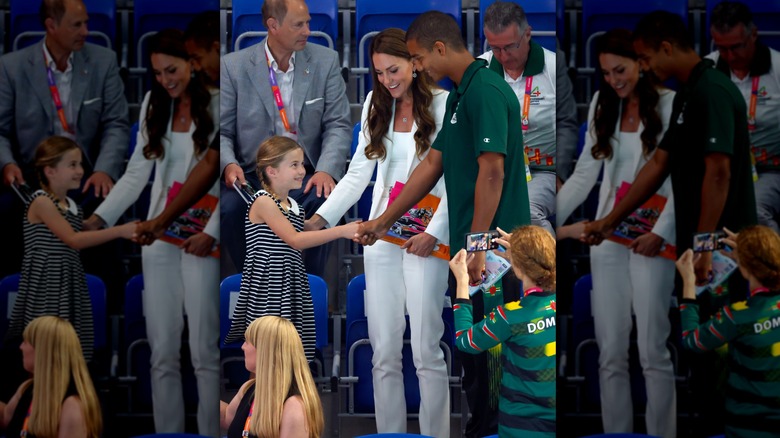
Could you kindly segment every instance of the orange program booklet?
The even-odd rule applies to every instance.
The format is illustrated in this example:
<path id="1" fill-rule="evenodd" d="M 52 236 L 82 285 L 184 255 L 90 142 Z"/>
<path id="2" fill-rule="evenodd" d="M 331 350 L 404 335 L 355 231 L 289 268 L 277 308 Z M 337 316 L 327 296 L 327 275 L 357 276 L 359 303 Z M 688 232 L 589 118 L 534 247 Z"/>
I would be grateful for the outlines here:
<path id="1" fill-rule="evenodd" d="M 395 222 L 390 228 L 386 235 L 381 239 L 401 246 L 411 237 L 424 232 L 433 216 L 440 202 L 440 198 L 430 194 L 428 194 Z M 445 260 L 449 260 L 449 246 L 437 243 L 431 255 Z M 388 202 L 388 206 L 394 202 L 404 186 L 402 182 L 396 182 L 391 190 Z"/>
<path id="2" fill-rule="evenodd" d="M 202 232 L 213 214 L 220 214 L 216 211 L 218 200 L 214 195 L 206 194 L 199 200 L 189 208 L 171 224 L 160 239 L 178 246 L 182 244 L 185 240 L 195 234 Z M 169 191 L 167 197 L 166 206 L 169 205 L 178 194 L 182 186 L 181 182 L 175 181 Z M 219 246 L 217 244 L 209 255 L 218 258 L 220 257 Z"/>
<path id="3" fill-rule="evenodd" d="M 607 239 L 627 246 L 638 237 L 652 231 L 667 201 L 667 198 L 657 194 L 655 194 L 618 225 L 612 235 Z M 661 248 L 658 256 L 672 260 L 676 260 L 676 246 L 665 242 Z M 631 184 L 623 182 L 616 193 L 615 206 L 619 203 L 629 191 Z"/>

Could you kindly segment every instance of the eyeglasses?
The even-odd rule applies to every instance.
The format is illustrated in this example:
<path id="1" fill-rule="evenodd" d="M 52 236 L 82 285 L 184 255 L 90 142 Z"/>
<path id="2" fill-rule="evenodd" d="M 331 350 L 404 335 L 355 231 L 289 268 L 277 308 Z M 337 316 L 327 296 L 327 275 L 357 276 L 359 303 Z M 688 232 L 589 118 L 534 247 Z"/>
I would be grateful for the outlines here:
<path id="1" fill-rule="evenodd" d="M 517 42 L 517 43 L 507 45 L 503 47 L 490 46 L 491 51 L 496 55 L 500 54 L 502 51 L 506 53 L 508 53 L 512 51 L 514 51 L 520 48 L 522 43 L 521 42 Z"/>
<path id="2" fill-rule="evenodd" d="M 715 48 L 717 51 L 721 53 L 732 52 L 732 53 L 740 51 L 746 48 L 747 46 L 747 41 L 744 42 L 728 46 L 722 46 L 716 45 Z"/>

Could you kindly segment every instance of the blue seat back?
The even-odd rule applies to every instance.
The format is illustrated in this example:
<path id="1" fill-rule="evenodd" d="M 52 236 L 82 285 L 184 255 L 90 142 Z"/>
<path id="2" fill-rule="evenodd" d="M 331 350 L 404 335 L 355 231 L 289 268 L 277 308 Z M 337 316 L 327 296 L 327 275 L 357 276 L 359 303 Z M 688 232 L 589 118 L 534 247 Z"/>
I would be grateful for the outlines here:
<path id="1" fill-rule="evenodd" d="M 265 35 L 244 36 L 237 47 L 236 44 L 243 33 L 250 32 L 268 32 L 261 15 L 262 0 L 233 0 L 232 8 L 232 39 L 231 50 L 239 50 L 261 42 Z M 327 36 L 313 34 L 307 41 L 334 49 L 338 34 L 338 0 L 318 0 L 307 2 L 311 18 L 310 27 L 311 32 L 319 32 Z"/>
<path id="2" fill-rule="evenodd" d="M 236 342 L 229 344 L 225 344 L 224 340 L 229 331 L 232 319 L 232 310 L 237 300 L 241 282 L 241 273 L 229 276 L 220 283 L 220 348 L 230 347 L 231 348 L 241 348 L 241 342 Z"/>
<path id="3" fill-rule="evenodd" d="M 7 276 L 0 280 L 0 339 L 4 339 L 9 326 L 12 311 L 18 292 L 20 278 L 20 274 L 16 273 Z M 16 346 L 11 347 L 15 348 Z"/>
<path id="4" fill-rule="evenodd" d="M 315 320 L 316 336 L 316 348 L 322 350 L 328 343 L 328 287 L 324 280 L 320 277 L 312 274 L 308 274 L 309 284 L 313 303 Z"/>
<path id="5" fill-rule="evenodd" d="M 761 41 L 776 50 L 780 50 L 780 0 L 740 0 L 751 10 L 753 17 L 753 22 L 757 27 L 759 36 Z M 717 4 L 724 0 L 707 0 L 706 5 L 705 41 L 706 53 L 713 49 L 711 38 L 710 28 L 711 22 L 710 18 L 712 11 Z"/>
<path id="6" fill-rule="evenodd" d="M 9 33 L 9 52 L 14 47 L 20 49 L 38 42 L 45 35 L 45 30 L 39 19 L 39 10 L 42 0 L 10 0 L 10 15 L 11 19 Z M 115 1 L 97 0 L 84 0 L 89 18 L 88 27 L 90 34 L 87 38 L 88 42 L 111 48 L 116 47 L 116 5 Z M 20 37 L 23 32 L 34 32 L 34 34 L 26 34 Z"/>
<path id="7" fill-rule="evenodd" d="M 532 39 L 549 50 L 556 51 L 556 28 L 559 18 L 562 22 L 563 16 L 563 12 L 557 10 L 557 6 L 558 0 L 543 0 L 525 1 L 509 0 L 520 5 L 523 9 L 525 13 L 529 24 L 532 28 Z M 479 7 L 479 22 L 477 26 L 479 30 L 479 46 L 483 52 L 487 50 L 483 26 L 486 9 L 497 0 L 480 0 Z"/>
<path id="8" fill-rule="evenodd" d="M 98 277 L 87 273 L 86 277 L 88 290 L 92 306 L 94 337 L 94 349 L 104 348 L 107 344 L 107 311 L 106 288 L 105 283 Z"/>
<path id="9" fill-rule="evenodd" d="M 124 311 L 125 341 L 127 345 L 138 339 L 146 338 L 145 321 L 143 310 L 143 297 L 144 283 L 143 274 L 137 274 L 126 283 L 125 290 Z"/>

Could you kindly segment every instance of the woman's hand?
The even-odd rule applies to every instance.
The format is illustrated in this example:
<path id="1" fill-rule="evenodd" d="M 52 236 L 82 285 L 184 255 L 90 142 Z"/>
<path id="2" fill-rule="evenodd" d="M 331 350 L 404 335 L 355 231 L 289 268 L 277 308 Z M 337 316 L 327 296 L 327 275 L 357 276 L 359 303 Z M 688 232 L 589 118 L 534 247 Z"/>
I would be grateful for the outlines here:
<path id="1" fill-rule="evenodd" d="M 211 252 L 214 246 L 215 239 L 204 231 L 191 236 L 182 243 L 180 247 L 184 250 L 185 253 L 191 254 L 200 257 L 205 257 Z"/>
<path id="2" fill-rule="evenodd" d="M 432 235 L 425 233 L 421 233 L 411 237 L 401 246 L 402 249 L 406 249 L 406 252 L 421 257 L 428 257 L 432 252 L 436 245 L 437 239 Z"/>
<path id="3" fill-rule="evenodd" d="M 656 234 L 649 232 L 638 237 L 628 246 L 634 253 L 648 257 L 654 257 L 658 255 L 664 243 L 664 239 Z"/>
<path id="4" fill-rule="evenodd" d="M 694 263 L 700 259 L 701 255 L 699 252 L 695 254 L 691 249 L 687 249 L 683 254 L 675 263 L 683 281 L 684 288 L 683 289 L 683 297 L 695 299 L 695 294 L 696 276 L 694 270 Z"/>
<path id="5" fill-rule="evenodd" d="M 457 281 L 458 285 L 467 285 L 469 282 L 468 263 L 474 258 L 475 253 L 467 253 L 465 249 L 462 249 L 450 260 L 449 265 L 452 272 Z"/>

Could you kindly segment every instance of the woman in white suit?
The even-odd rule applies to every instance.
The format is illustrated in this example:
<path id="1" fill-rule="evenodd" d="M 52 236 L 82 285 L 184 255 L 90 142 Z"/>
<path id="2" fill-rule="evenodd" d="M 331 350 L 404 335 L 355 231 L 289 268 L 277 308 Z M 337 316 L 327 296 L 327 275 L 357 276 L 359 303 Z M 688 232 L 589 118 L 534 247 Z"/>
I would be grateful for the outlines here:
<path id="1" fill-rule="evenodd" d="M 673 202 L 669 178 L 656 193 L 667 198 L 667 202 L 651 232 L 639 237 L 629 246 L 607 241 L 591 248 L 591 261 L 593 290 L 591 297 L 596 339 L 599 349 L 599 371 L 603 427 L 606 433 L 633 432 L 633 415 L 628 363 L 629 335 L 632 329 L 632 312 L 636 318 L 638 346 L 647 392 L 646 424 L 649 435 L 672 437 L 676 432 L 676 405 L 674 372 L 666 342 L 671 329 L 668 314 L 674 283 L 674 261 L 657 256 L 665 242 L 675 242 Z M 629 30 L 618 29 L 607 32 L 598 43 L 599 60 L 605 85 L 593 98 L 588 115 L 588 129 L 583 150 L 576 164 L 575 171 L 560 190 L 557 197 L 558 227 L 562 224 L 577 206 L 584 201 L 595 184 L 603 166 L 604 172 L 599 194 L 596 219 L 604 216 L 614 207 L 616 192 L 623 182 L 632 183 L 640 168 L 649 160 L 668 127 L 674 92 L 656 87 L 647 75 L 642 77 Z"/>
<path id="2" fill-rule="evenodd" d="M 373 350 L 373 381 L 378 432 L 406 432 L 406 410 L 402 369 L 402 350 L 406 311 L 409 315 L 413 356 L 420 384 L 421 403 L 419 417 L 421 434 L 439 437 L 449 437 L 450 406 L 447 368 L 439 342 L 444 329 L 441 315 L 447 283 L 448 262 L 430 255 L 437 244 L 448 244 L 447 203 L 443 177 L 430 193 L 442 199 L 425 232 L 412 237 L 402 246 L 382 241 L 364 248 L 366 283 L 366 310 L 370 340 Z M 383 31 L 374 38 L 370 49 L 374 90 L 368 94 L 362 113 L 358 146 L 346 175 L 308 223 L 306 227 L 315 229 L 336 224 L 349 207 L 356 203 L 369 183 L 377 163 L 378 170 L 373 192 L 370 219 L 376 218 L 386 210 L 390 190 L 397 181 L 405 183 L 411 173 L 426 155 L 441 126 L 448 92 L 432 88 L 431 81 L 423 72 L 415 72 L 405 42 L 405 32 L 392 28 Z"/>
<path id="3" fill-rule="evenodd" d="M 156 432 L 184 432 L 184 406 L 179 358 L 181 336 L 184 326 L 183 313 L 188 314 L 189 344 L 197 382 L 199 399 L 198 416 L 199 434 L 219 437 L 219 352 L 218 348 L 219 324 L 218 303 L 219 259 L 209 256 L 219 236 L 219 213 L 210 216 L 203 232 L 194 234 L 179 245 L 158 240 L 142 249 L 142 262 L 144 278 L 143 304 L 148 339 L 151 347 L 151 370 L 154 418 Z M 151 66 L 156 80 L 142 102 L 137 143 L 126 171 L 97 210 L 93 220 L 111 225 L 136 201 L 146 185 L 154 168 L 155 174 L 151 192 L 148 218 L 154 218 L 165 208 L 169 188 L 176 182 L 183 183 L 192 169 L 205 155 L 209 144 L 216 134 L 219 118 L 218 89 L 209 90 L 200 76 L 194 76 L 184 45 L 182 31 L 167 28 L 150 39 Z M 219 186 L 215 183 L 208 194 L 218 197 Z"/>

